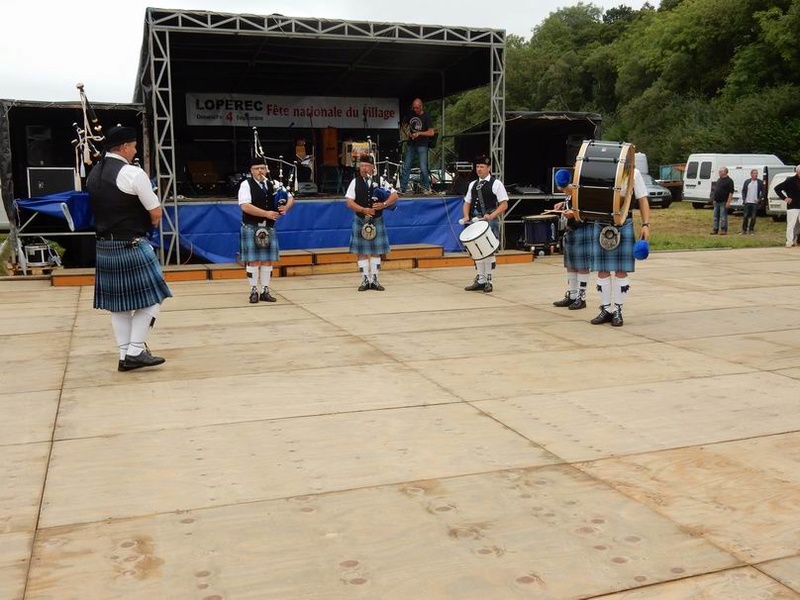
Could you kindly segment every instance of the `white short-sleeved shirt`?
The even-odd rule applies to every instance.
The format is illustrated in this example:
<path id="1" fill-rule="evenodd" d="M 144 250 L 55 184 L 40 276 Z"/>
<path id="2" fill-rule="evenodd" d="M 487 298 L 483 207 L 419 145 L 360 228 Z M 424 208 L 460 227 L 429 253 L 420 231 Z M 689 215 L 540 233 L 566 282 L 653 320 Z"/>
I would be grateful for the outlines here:
<path id="1" fill-rule="evenodd" d="M 123 157 L 114 153 L 108 152 L 106 156 L 126 163 L 119 172 L 116 180 L 116 184 L 119 190 L 128 194 L 136 195 L 146 210 L 152 210 L 160 207 L 160 202 L 157 196 L 154 192 L 150 181 L 147 175 L 141 168 L 134 165 L 130 165 Z"/>
<path id="2" fill-rule="evenodd" d="M 634 168 L 634 198 L 637 200 L 647 196 L 647 188 L 644 180 L 641 173 L 638 168 Z"/>
<path id="3" fill-rule="evenodd" d="M 237 196 L 238 202 L 239 205 L 246 204 L 252 204 L 252 199 L 250 186 L 248 180 L 252 178 L 247 176 L 240 184 Z M 293 194 L 287 189 L 288 198 L 293 198 Z"/>
<path id="4" fill-rule="evenodd" d="M 503 184 L 499 179 L 495 179 L 491 189 L 493 193 L 497 198 L 498 203 L 508 200 L 508 194 Z M 470 203 L 471 193 L 474 187 L 480 179 L 476 179 L 470 183 L 467 191 L 464 197 L 464 202 Z M 491 175 L 483 180 L 484 181 L 488 181 L 491 179 Z"/>

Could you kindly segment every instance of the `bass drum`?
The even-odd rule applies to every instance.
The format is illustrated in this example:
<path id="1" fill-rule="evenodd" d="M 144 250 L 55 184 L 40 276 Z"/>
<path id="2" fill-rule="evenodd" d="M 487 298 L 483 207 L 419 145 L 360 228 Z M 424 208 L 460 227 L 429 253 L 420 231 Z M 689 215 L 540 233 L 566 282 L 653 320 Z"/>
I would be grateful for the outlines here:
<path id="1" fill-rule="evenodd" d="M 576 161 L 575 174 L 573 180 L 573 206 L 579 221 L 595 220 L 611 222 L 618 226 L 622 225 L 627 217 L 633 193 L 633 181 L 635 149 L 633 144 L 590 140 L 583 142 Z"/>

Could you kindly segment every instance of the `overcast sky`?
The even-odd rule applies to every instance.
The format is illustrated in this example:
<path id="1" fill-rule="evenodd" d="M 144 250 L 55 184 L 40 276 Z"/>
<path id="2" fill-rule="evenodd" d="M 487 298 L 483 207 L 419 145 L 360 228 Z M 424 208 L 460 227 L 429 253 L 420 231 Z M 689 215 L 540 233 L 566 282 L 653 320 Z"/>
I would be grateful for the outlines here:
<path id="1" fill-rule="evenodd" d="M 579 4 L 569 0 L 398 0 L 394 2 L 343 0 L 277 0 L 273 2 L 245 0 L 165 0 L 114 0 L 103 2 L 80 0 L 4 0 L 0 21 L 0 98 L 51 101 L 78 100 L 75 83 L 83 81 L 89 99 L 96 102 L 131 102 L 142 43 L 144 17 L 147 5 L 175 9 L 206 10 L 232 13 L 265 14 L 279 13 L 288 16 L 388 22 L 400 22 L 505 29 L 507 33 L 529 38 L 533 28 L 551 13 L 562 7 Z M 623 4 L 638 9 L 646 0 L 593 0 L 592 4 L 605 9 Z"/>

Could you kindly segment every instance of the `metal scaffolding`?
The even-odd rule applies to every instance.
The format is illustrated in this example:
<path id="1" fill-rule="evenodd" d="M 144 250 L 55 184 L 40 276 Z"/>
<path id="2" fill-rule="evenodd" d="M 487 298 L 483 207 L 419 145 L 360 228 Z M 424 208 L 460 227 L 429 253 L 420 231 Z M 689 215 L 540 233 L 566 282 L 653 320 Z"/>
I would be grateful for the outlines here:
<path id="1" fill-rule="evenodd" d="M 165 221 L 161 229 L 161 259 L 163 263 L 181 260 L 176 164 L 171 44 L 175 34 L 200 34 L 277 38 L 319 43 L 361 42 L 373 45 L 393 44 L 393 51 L 406 44 L 415 49 L 422 46 L 439 47 L 483 48 L 490 53 L 487 81 L 490 91 L 490 149 L 494 172 L 502 179 L 504 168 L 505 114 L 505 30 L 393 23 L 361 22 L 289 17 L 279 15 L 257 16 L 148 8 L 146 14 L 143 49 L 135 98 L 149 106 L 152 127 L 153 153 L 157 192 L 163 206 L 172 206 L 172 217 L 165 209 Z M 447 88 L 447 72 L 441 74 L 443 91 Z M 397 69 L 397 65 L 387 64 L 386 69 Z"/>

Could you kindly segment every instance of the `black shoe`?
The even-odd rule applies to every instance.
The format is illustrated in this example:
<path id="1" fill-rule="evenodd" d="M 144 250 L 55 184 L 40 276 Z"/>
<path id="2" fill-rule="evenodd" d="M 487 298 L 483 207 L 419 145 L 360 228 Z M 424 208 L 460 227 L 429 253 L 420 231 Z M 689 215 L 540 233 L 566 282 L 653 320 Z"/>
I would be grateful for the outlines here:
<path id="1" fill-rule="evenodd" d="M 363 291 L 369 290 L 371 286 L 369 280 L 365 277 L 362 282 L 360 286 L 358 287 L 358 291 L 362 292 Z"/>
<path id="2" fill-rule="evenodd" d="M 251 291 L 249 298 L 249 302 L 252 303 L 257 303 L 259 300 L 259 295 L 257 289 L 258 288 L 253 287 L 252 286 Z"/>
<path id="3" fill-rule="evenodd" d="M 121 358 L 118 362 L 118 371 L 123 371 L 127 370 L 124 368 L 124 360 L 122 359 Z"/>
<path id="4" fill-rule="evenodd" d="M 556 307 L 567 307 L 574 303 L 576 299 L 570 298 L 570 293 L 566 292 L 564 296 L 561 300 L 555 301 L 551 304 Z"/>
<path id="5" fill-rule="evenodd" d="M 154 356 L 148 351 L 146 350 L 135 356 L 126 356 L 119 370 L 126 371 L 132 370 L 145 367 L 157 366 L 165 362 L 165 358 Z"/>
<path id="6" fill-rule="evenodd" d="M 385 287 L 381 285 L 377 279 L 378 278 L 374 278 L 371 283 L 369 287 L 373 290 L 380 291 L 385 291 Z"/>
<path id="7" fill-rule="evenodd" d="M 601 308 L 601 312 L 594 318 L 589 322 L 594 325 L 597 325 L 612 322 L 613 316 L 611 312 L 609 312 L 603 308 Z"/>
<path id="8" fill-rule="evenodd" d="M 712 230 L 710 233 L 710 235 L 716 235 L 719 233 L 715 230 Z"/>
<path id="9" fill-rule="evenodd" d="M 577 310 L 586 308 L 586 303 L 585 299 L 579 296 L 568 306 L 568 310 Z"/>
<path id="10" fill-rule="evenodd" d="M 484 293 L 491 293 L 493 290 L 493 286 L 491 282 L 487 281 L 484 285 L 483 290 Z"/>
<path id="11" fill-rule="evenodd" d="M 623 321 L 622 311 L 621 307 L 617 307 L 613 313 L 611 324 L 614 327 L 620 327 L 624 325 L 624 319 Z"/>
<path id="12" fill-rule="evenodd" d="M 464 287 L 465 291 L 481 291 L 485 289 L 486 282 L 480 283 L 476 276 L 476 278 L 471 285 Z"/>
<path id="13" fill-rule="evenodd" d="M 262 292 L 259 297 L 260 300 L 266 302 L 277 302 L 276 298 L 271 295 L 267 287 Z"/>

